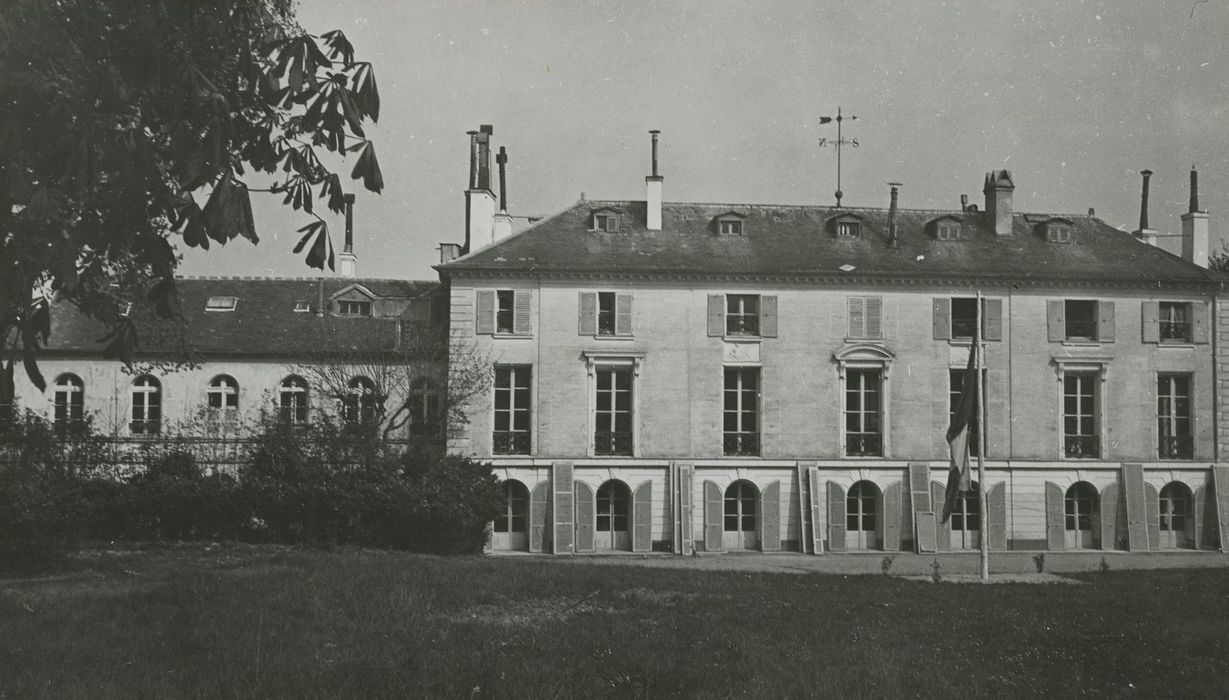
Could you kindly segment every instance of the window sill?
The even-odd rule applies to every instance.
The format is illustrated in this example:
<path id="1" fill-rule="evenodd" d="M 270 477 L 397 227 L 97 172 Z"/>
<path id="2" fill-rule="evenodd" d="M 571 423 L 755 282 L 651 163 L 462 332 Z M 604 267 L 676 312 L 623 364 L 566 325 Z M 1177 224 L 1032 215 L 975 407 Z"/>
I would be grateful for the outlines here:
<path id="1" fill-rule="evenodd" d="M 491 337 L 497 339 L 532 339 L 534 336 L 530 334 L 497 333 L 491 335 Z"/>
<path id="2" fill-rule="evenodd" d="M 1070 339 L 1062 341 L 1062 345 L 1068 347 L 1099 347 L 1103 344 L 1099 341 L 1089 340 Z"/>
<path id="3" fill-rule="evenodd" d="M 868 344 L 885 345 L 887 341 L 882 337 L 857 337 L 847 336 L 844 340 L 845 344 Z"/>
<path id="4" fill-rule="evenodd" d="M 1191 341 L 1160 341 L 1156 345 L 1161 348 L 1183 348 L 1192 349 L 1197 346 Z"/>
<path id="5" fill-rule="evenodd" d="M 600 341 L 619 341 L 623 342 L 634 341 L 636 338 L 632 335 L 615 335 L 593 334 L 592 339 Z"/>
<path id="6" fill-rule="evenodd" d="M 722 337 L 724 342 L 761 343 L 765 337 L 758 335 L 737 335 L 727 334 Z"/>

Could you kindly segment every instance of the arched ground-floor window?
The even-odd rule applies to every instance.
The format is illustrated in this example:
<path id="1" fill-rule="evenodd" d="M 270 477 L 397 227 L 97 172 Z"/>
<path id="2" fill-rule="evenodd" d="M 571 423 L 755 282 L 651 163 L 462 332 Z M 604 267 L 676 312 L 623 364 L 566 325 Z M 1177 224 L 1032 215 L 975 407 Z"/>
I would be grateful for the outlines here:
<path id="1" fill-rule="evenodd" d="M 609 551 L 614 550 L 631 551 L 632 545 L 630 522 L 630 488 L 624 483 L 617 480 L 609 480 L 601 485 L 597 492 L 595 547 L 596 551 Z"/>
<path id="2" fill-rule="evenodd" d="M 745 480 L 739 480 L 732 483 L 724 493 L 723 545 L 726 550 L 735 551 L 758 550 L 760 545 L 758 521 L 759 513 L 758 505 L 759 493 L 754 484 Z"/>
<path id="3" fill-rule="evenodd" d="M 1159 531 L 1161 548 L 1173 548 L 1192 549 L 1196 546 L 1194 532 L 1195 526 L 1192 505 L 1193 501 L 1190 489 L 1182 482 L 1171 482 L 1162 488 L 1159 495 Z"/>
<path id="4" fill-rule="evenodd" d="M 881 548 L 880 533 L 880 492 L 876 485 L 869 481 L 859 481 L 849 488 L 846 499 L 846 550 L 872 550 Z"/>
<path id="5" fill-rule="evenodd" d="M 1098 512 L 1098 494 L 1094 486 L 1086 482 L 1077 482 L 1067 490 L 1064 500 L 1065 530 L 1065 548 L 1070 549 L 1091 549 L 1097 547 L 1099 521 Z"/>
<path id="6" fill-rule="evenodd" d="M 504 493 L 503 508 L 494 521 L 492 537 L 492 548 L 501 551 L 528 551 L 528 527 L 529 493 L 527 487 L 521 482 L 514 480 L 504 481 Z"/>

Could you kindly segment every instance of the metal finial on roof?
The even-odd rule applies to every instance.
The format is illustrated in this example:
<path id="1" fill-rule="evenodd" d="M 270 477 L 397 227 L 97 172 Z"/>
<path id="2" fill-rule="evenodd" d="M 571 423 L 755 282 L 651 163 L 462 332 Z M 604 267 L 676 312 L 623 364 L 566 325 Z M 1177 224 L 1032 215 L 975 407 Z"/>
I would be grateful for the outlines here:
<path id="1" fill-rule="evenodd" d="M 844 140 L 842 134 L 842 122 L 847 119 L 852 121 L 857 120 L 858 116 L 843 117 L 841 107 L 838 106 L 838 111 L 836 117 L 820 116 L 820 125 L 824 125 L 834 121 L 837 123 L 838 135 L 836 141 L 831 141 L 824 136 L 819 139 L 820 147 L 832 146 L 836 149 L 837 161 L 837 189 L 835 193 L 836 207 L 840 208 L 843 195 L 841 188 L 841 156 L 842 146 L 848 145 L 854 148 L 860 147 L 857 139 Z"/>

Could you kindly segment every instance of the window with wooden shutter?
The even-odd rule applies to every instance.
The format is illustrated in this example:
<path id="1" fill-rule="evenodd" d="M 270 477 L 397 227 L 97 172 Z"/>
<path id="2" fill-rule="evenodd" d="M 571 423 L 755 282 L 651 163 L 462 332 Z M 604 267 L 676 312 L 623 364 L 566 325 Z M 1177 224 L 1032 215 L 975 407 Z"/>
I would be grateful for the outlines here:
<path id="1" fill-rule="evenodd" d="M 1002 299 L 987 299 L 983 298 L 983 339 L 989 341 L 1001 341 L 1003 337 L 1002 330 Z"/>
<path id="2" fill-rule="evenodd" d="M 632 326 L 633 296 L 630 294 L 615 294 L 615 336 L 633 336 Z"/>
<path id="3" fill-rule="evenodd" d="M 950 301 L 947 297 L 933 299 L 933 338 L 936 340 L 949 340 L 952 338 Z"/>
<path id="4" fill-rule="evenodd" d="M 1209 342 L 1209 335 L 1208 312 L 1207 306 L 1201 302 L 1191 304 L 1192 332 L 1192 341 L 1197 344 L 1205 344 Z"/>
<path id="5" fill-rule="evenodd" d="M 761 337 L 770 338 L 775 338 L 778 334 L 778 300 L 776 296 L 761 296 L 759 299 L 759 333 Z"/>
<path id="6" fill-rule="evenodd" d="M 597 294 L 592 292 L 581 292 L 579 295 L 578 310 L 578 334 L 584 336 L 591 336 L 596 335 L 597 331 L 596 319 L 597 309 Z"/>
<path id="7" fill-rule="evenodd" d="M 530 308 L 530 291 L 516 291 L 514 294 L 514 313 L 513 332 L 517 335 L 531 335 Z"/>
<path id="8" fill-rule="evenodd" d="M 867 297 L 857 296 L 848 298 L 848 312 L 849 316 L 848 331 L 848 338 L 869 339 L 882 339 L 882 298 L 877 296 Z"/>
<path id="9" fill-rule="evenodd" d="M 1153 301 L 1145 301 L 1141 303 L 1141 342 L 1146 343 L 1160 343 L 1160 317 L 1159 302 Z"/>
<path id="10" fill-rule="evenodd" d="M 1049 342 L 1061 342 L 1066 340 L 1065 302 L 1061 300 L 1049 300 L 1047 303 L 1047 334 Z"/>
<path id="11" fill-rule="evenodd" d="M 725 333 L 725 295 L 721 294 L 709 294 L 707 300 L 707 335 L 711 337 L 722 337 Z"/>
<path id="12" fill-rule="evenodd" d="M 477 297 L 475 323 L 475 333 L 489 335 L 495 333 L 495 292 L 490 290 L 482 290 L 477 292 Z"/>
<path id="13" fill-rule="evenodd" d="M 1116 333 L 1115 322 L 1115 306 L 1113 301 L 1100 301 L 1096 303 L 1099 319 L 1096 339 L 1100 342 L 1105 343 L 1114 342 Z"/>

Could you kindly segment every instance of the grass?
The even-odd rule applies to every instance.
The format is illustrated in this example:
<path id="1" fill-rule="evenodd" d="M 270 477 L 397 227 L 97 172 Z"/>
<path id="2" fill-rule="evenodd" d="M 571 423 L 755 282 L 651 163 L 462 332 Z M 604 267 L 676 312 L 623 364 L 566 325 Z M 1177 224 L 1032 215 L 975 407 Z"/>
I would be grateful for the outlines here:
<path id="1" fill-rule="evenodd" d="M 869 696 L 1135 695 L 1148 696 L 1222 696 L 1229 685 L 1229 571 L 1224 569 L 1090 572 L 1079 576 L 1085 585 L 938 585 L 883 576 L 754 574 L 566 563 L 536 558 L 443 558 L 358 550 L 318 550 L 222 545 L 79 553 L 70 571 L 0 582 L 0 697 L 317 697 L 396 696 L 424 697 Z"/>

